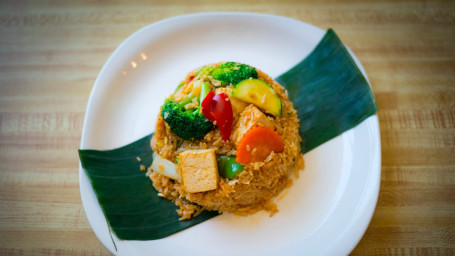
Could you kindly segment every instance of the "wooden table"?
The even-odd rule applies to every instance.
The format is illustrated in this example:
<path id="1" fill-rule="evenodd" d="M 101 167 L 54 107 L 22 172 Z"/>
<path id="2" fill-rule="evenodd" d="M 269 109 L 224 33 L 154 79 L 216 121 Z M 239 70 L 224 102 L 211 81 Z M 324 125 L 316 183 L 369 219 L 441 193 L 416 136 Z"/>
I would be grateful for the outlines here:
<path id="1" fill-rule="evenodd" d="M 312 1 L 269 1 L 235 0 L 212 3 L 204 0 L 195 2 L 147 1 L 140 2 L 124 1 L 42 1 L 1 1 L 0 7 L 0 255 L 110 255 L 98 240 L 89 225 L 82 207 L 79 191 L 77 150 L 79 146 L 85 110 L 92 86 L 102 66 L 113 51 L 124 39 L 143 26 L 165 18 L 188 13 L 214 11 L 244 11 L 277 14 L 301 20 L 322 28 L 332 27 L 363 63 L 372 84 L 379 109 L 382 149 L 382 173 L 380 194 L 376 210 L 368 230 L 352 254 L 356 255 L 387 254 L 455 254 L 455 3 L 447 1 L 430 2 L 422 1 L 377 1 L 373 3 L 355 0 L 344 3 Z"/>

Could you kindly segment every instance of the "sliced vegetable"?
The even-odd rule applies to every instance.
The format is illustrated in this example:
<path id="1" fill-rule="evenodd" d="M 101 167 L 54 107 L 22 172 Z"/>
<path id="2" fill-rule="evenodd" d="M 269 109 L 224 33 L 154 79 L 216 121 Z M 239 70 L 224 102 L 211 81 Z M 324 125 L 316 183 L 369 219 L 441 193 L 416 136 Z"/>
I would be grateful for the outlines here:
<path id="1" fill-rule="evenodd" d="M 176 165 L 170 161 L 164 158 L 157 154 L 154 154 L 154 158 L 151 167 L 151 169 L 155 172 L 159 173 L 172 179 L 176 180 L 180 182 L 181 178 L 177 171 Z"/>
<path id="2" fill-rule="evenodd" d="M 219 155 L 217 158 L 218 171 L 221 176 L 227 178 L 231 179 L 234 177 L 243 170 L 244 166 L 241 164 L 236 162 L 236 157 L 234 156 Z"/>
<path id="3" fill-rule="evenodd" d="M 174 93 L 176 92 L 185 85 L 191 83 L 195 77 L 196 76 L 192 75 L 188 77 L 187 78 L 186 80 L 188 81 L 182 82 L 178 85 L 174 91 Z"/>
<path id="4" fill-rule="evenodd" d="M 193 75 L 189 77 L 187 83 L 186 81 L 187 84 L 192 82 L 194 80 L 195 76 Z"/>
<path id="5" fill-rule="evenodd" d="M 222 137 L 224 141 L 228 140 L 230 136 L 232 131 L 233 117 L 232 107 L 228 97 L 225 93 L 215 95 L 214 91 L 210 91 L 202 102 L 201 104 L 202 110 L 203 115 L 209 120 L 216 123 L 214 124 L 220 129 Z"/>
<path id="6" fill-rule="evenodd" d="M 176 87 L 177 88 L 173 91 L 176 92 L 184 85 L 185 85 L 185 83 L 181 83 Z"/>
<path id="7" fill-rule="evenodd" d="M 210 87 L 209 83 L 205 82 L 202 82 L 201 85 L 201 90 L 199 98 L 199 104 L 202 104 L 202 102 L 210 91 Z"/>
<path id="8" fill-rule="evenodd" d="M 281 100 L 270 85 L 263 81 L 259 79 L 246 79 L 237 84 L 233 90 L 232 95 L 233 97 L 255 105 L 257 106 L 266 112 L 278 117 L 282 116 L 281 115 L 282 109 L 282 104 Z"/>
<path id="9" fill-rule="evenodd" d="M 192 92 L 190 93 L 189 93 L 187 97 L 180 102 L 178 103 L 178 107 L 183 107 L 187 104 L 191 102 L 195 97 Z"/>
<path id="10" fill-rule="evenodd" d="M 282 152 L 284 149 L 284 143 L 280 135 L 271 128 L 258 126 L 251 129 L 243 135 L 242 139 L 237 147 L 236 162 L 243 164 L 247 164 L 253 162 L 259 162 L 265 160 L 269 155 L 272 151 L 276 153 Z"/>

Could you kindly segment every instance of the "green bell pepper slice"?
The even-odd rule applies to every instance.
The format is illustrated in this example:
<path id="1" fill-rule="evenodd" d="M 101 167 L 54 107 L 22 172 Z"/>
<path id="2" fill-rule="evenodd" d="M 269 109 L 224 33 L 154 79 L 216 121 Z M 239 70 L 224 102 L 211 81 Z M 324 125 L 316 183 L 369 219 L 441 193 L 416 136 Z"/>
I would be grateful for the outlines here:
<path id="1" fill-rule="evenodd" d="M 218 171 L 221 177 L 232 179 L 234 177 L 244 169 L 244 166 L 241 164 L 236 162 L 235 160 L 236 156 L 232 156 L 219 155 L 217 158 Z"/>

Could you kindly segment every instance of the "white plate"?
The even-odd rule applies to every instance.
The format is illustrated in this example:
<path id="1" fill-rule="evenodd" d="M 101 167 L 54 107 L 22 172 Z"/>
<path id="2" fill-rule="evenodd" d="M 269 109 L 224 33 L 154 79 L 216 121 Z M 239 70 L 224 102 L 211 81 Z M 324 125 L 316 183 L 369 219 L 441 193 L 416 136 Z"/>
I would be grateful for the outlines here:
<path id="1" fill-rule="evenodd" d="M 260 213 L 246 217 L 237 217 L 231 214 L 225 214 L 163 239 L 151 241 L 121 241 L 114 237 L 118 251 L 116 252 L 108 231 L 105 219 L 85 172 L 80 168 L 80 186 L 82 201 L 88 219 L 99 240 L 112 252 L 119 255 L 196 255 L 333 255 L 348 254 L 356 245 L 365 231 L 374 211 L 378 195 L 380 179 L 380 142 L 377 116 L 372 116 L 355 128 L 322 145 L 305 155 L 306 168 L 281 200 L 276 201 L 280 211 L 270 219 L 266 213 Z M 190 70 L 205 64 L 226 60 L 236 61 L 252 65 L 275 77 L 292 67 L 309 54 L 324 35 L 325 31 L 296 20 L 276 16 L 246 13 L 203 13 L 172 18 L 152 24 L 136 32 L 119 46 L 105 64 L 96 81 L 90 97 L 85 118 L 81 144 L 82 149 L 109 149 L 121 146 L 136 140 L 154 131 L 156 116 L 163 101 Z M 366 75 L 358 60 L 354 57 L 362 72 Z"/>

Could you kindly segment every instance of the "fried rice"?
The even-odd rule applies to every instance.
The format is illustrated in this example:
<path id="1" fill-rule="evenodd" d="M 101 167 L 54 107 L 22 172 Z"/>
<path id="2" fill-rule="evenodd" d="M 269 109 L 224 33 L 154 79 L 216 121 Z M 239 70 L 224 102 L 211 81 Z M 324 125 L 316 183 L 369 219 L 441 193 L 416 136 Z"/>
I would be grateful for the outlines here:
<path id="1" fill-rule="evenodd" d="M 267 115 L 272 127 L 281 137 L 284 143 L 284 150 L 279 153 L 272 152 L 264 161 L 245 164 L 242 172 L 232 179 L 220 177 L 216 189 L 203 192 L 187 193 L 181 183 L 149 169 L 147 174 L 161 197 L 171 200 L 179 207 L 178 212 L 181 220 L 189 219 L 198 215 L 204 210 L 211 210 L 221 212 L 230 212 L 239 215 L 247 215 L 262 210 L 268 211 L 271 216 L 279 210 L 272 200 L 286 187 L 291 184 L 290 173 L 303 167 L 303 160 L 300 147 L 301 138 L 298 132 L 299 122 L 296 111 L 289 99 L 286 90 L 269 76 L 256 68 L 259 78 L 271 86 L 281 100 L 282 104 L 282 115 L 278 117 Z M 155 132 L 150 144 L 154 153 L 174 163 L 179 154 L 187 150 L 202 149 L 214 149 L 217 155 L 236 156 L 236 146 L 231 139 L 223 142 L 219 129 L 212 129 L 203 139 L 195 140 L 183 140 L 172 132 L 167 124 L 159 114 Z M 190 91 L 180 90 L 171 96 L 175 98 L 184 98 Z M 234 124 L 239 121 L 239 117 L 234 108 Z M 232 91 L 233 86 L 231 85 L 222 89 L 228 92 Z M 194 75 L 197 70 L 190 72 L 189 76 Z M 222 63 L 212 64 L 216 67 Z M 218 81 L 212 81 L 215 85 Z"/>

